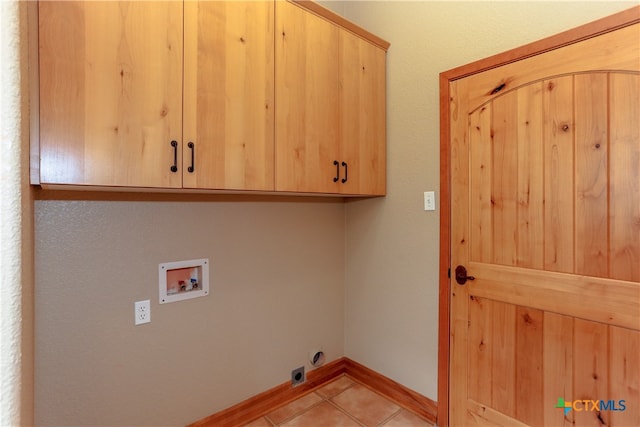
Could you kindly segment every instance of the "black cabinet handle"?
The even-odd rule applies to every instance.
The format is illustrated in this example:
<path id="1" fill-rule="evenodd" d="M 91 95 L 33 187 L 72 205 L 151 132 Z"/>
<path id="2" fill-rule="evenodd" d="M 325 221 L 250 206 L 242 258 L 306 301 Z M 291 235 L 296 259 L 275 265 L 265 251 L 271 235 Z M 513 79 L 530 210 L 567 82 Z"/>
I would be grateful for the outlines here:
<path id="1" fill-rule="evenodd" d="M 191 151 L 191 166 L 189 166 L 187 170 L 188 170 L 189 173 L 193 173 L 195 169 L 194 158 L 195 147 L 193 142 L 189 142 L 187 145 L 188 147 Z"/>
<path id="2" fill-rule="evenodd" d="M 333 182 L 337 182 L 339 180 L 340 166 L 339 162 L 336 160 L 334 160 L 333 165 L 337 166 L 336 167 L 336 175 L 333 179 Z"/>
<path id="3" fill-rule="evenodd" d="M 343 183 L 346 183 L 348 179 L 348 164 L 346 162 L 342 162 L 342 166 L 343 166 L 345 170 L 345 174 L 344 178 L 340 181 Z"/>
<path id="4" fill-rule="evenodd" d="M 174 163 L 171 167 L 170 169 L 173 173 L 177 172 L 178 169 L 177 164 L 177 157 L 178 145 L 177 141 L 173 140 L 172 142 L 171 140 L 171 145 L 174 149 Z"/>

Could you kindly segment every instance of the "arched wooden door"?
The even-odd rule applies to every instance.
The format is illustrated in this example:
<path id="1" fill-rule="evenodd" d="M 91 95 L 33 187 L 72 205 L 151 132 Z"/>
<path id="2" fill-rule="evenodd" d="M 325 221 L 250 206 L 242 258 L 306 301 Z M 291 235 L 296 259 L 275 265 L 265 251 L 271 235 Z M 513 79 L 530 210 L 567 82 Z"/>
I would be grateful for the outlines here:
<path id="1" fill-rule="evenodd" d="M 449 421 L 451 425 L 640 426 L 640 24 L 636 23 L 575 43 L 449 82 L 450 168 L 450 234 L 451 272 L 450 297 Z M 456 267 L 465 266 L 467 280 L 456 281 Z"/>

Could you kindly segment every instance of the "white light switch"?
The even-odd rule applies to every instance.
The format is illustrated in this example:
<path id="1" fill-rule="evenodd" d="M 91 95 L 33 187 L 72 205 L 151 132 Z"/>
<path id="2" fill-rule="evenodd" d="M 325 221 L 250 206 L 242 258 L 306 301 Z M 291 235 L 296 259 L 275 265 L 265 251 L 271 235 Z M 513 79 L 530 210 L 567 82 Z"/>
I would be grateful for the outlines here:
<path id="1" fill-rule="evenodd" d="M 426 191 L 428 192 L 424 192 L 424 210 L 427 211 L 433 211 L 436 209 L 435 204 L 435 192 L 433 191 Z"/>

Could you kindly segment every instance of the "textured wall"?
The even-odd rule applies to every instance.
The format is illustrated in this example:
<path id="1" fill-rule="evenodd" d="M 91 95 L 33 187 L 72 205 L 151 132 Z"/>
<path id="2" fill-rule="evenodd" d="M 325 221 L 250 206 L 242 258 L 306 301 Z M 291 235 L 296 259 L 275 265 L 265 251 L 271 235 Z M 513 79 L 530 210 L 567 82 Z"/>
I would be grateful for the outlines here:
<path id="1" fill-rule="evenodd" d="M 132 202 L 40 200 L 36 202 L 36 424 L 41 425 L 185 425 L 291 379 L 290 370 L 306 364 L 309 350 L 322 344 L 329 361 L 343 355 L 344 204 L 337 202 Z M 210 296 L 162 305 L 158 304 L 158 263 L 208 257 L 210 261 Z M 151 299 L 151 324 L 133 326 L 133 302 Z"/>
<path id="2" fill-rule="evenodd" d="M 0 248 L 0 273 L 4 282 L 0 289 L 0 379 L 0 425 L 11 425 L 19 423 L 20 418 L 21 354 L 21 273 L 21 236 L 20 155 L 20 116 L 19 59 L 18 4 L 14 2 L 0 2 L 0 11 L 0 85 L 3 89 L 0 93 L 0 131 L 4 154 L 0 167 L 0 240 L 2 244 Z"/>
<path id="3" fill-rule="evenodd" d="M 20 1 L 20 59 L 21 80 L 20 84 L 21 92 L 21 170 L 21 241 L 21 267 L 22 317 L 21 328 L 22 332 L 21 355 L 22 362 L 21 383 L 21 413 L 20 426 L 29 426 L 34 424 L 34 360 L 35 356 L 34 321 L 34 285 L 34 190 L 29 181 L 30 172 L 28 167 L 30 154 L 28 149 L 30 120 L 29 110 L 28 45 L 25 41 L 28 29 L 26 16 L 28 2 Z"/>
<path id="4" fill-rule="evenodd" d="M 2 160 L 0 164 L 0 271 L 2 278 L 0 294 L 0 425 L 31 425 L 33 421 L 33 286 L 32 207 L 31 192 L 28 185 L 28 169 L 23 167 L 28 161 L 27 139 L 28 135 L 27 107 L 26 86 L 26 65 L 20 60 L 26 53 L 26 44 L 20 42 L 26 28 L 20 17 L 26 11 L 19 2 L 3 1 L 0 5 L 0 94 L 0 139 L 2 146 Z"/>
<path id="5" fill-rule="evenodd" d="M 446 70 L 525 44 L 633 6 L 636 2 L 602 2 L 482 1 L 460 2 L 347 1 L 331 6 L 350 19 L 392 43 L 387 57 L 388 73 L 387 99 L 388 111 L 388 194 L 387 198 L 352 202 L 347 205 L 345 320 L 345 355 L 366 365 L 435 400 L 437 396 L 437 348 L 439 199 L 436 212 L 423 212 L 422 192 L 439 189 L 439 73 Z"/>

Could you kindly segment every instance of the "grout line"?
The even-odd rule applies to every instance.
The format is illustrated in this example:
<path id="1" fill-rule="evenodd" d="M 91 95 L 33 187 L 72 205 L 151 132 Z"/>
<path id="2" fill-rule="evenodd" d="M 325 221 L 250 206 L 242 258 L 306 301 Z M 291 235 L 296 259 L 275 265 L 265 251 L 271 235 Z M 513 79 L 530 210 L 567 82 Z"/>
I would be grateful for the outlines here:
<path id="1" fill-rule="evenodd" d="M 307 407 L 302 409 L 283 420 L 279 423 L 276 423 L 269 418 L 267 413 L 264 417 L 268 419 L 274 426 L 280 426 L 284 424 L 305 413 L 311 409 L 317 406 L 325 400 L 323 396 L 316 392 L 316 390 L 314 390 L 308 393 L 301 397 L 293 401 L 272 410 L 271 412 L 283 407 L 287 406 L 287 405 L 297 401 L 304 397 L 314 394 L 321 398 L 321 400 Z"/>
<path id="2" fill-rule="evenodd" d="M 340 379 L 345 378 L 352 382 L 347 387 L 332 395 L 325 398 L 323 400 L 347 416 L 361 426 L 367 427 L 362 423 L 353 415 L 349 413 L 334 402 L 332 399 L 340 395 L 350 389 L 356 384 L 355 380 L 348 375 L 344 374 L 338 378 Z"/>
<path id="3" fill-rule="evenodd" d="M 382 427 L 402 412 L 403 408 L 402 407 L 398 407 L 398 410 L 382 421 L 378 424 L 378 427 Z"/>
<path id="4" fill-rule="evenodd" d="M 357 384 L 353 379 L 349 377 L 349 378 L 352 382 L 353 383 L 344 389 L 332 395 L 327 397 L 326 400 L 329 400 L 334 398 L 342 394 L 351 388 L 356 384 Z"/>
<path id="5" fill-rule="evenodd" d="M 361 422 L 361 421 L 341 407 L 329 399 L 327 399 L 327 402 L 339 411 L 341 412 L 357 423 L 359 425 L 364 427 L 368 427 L 366 425 Z"/>

